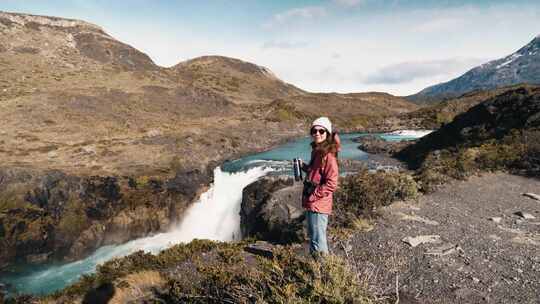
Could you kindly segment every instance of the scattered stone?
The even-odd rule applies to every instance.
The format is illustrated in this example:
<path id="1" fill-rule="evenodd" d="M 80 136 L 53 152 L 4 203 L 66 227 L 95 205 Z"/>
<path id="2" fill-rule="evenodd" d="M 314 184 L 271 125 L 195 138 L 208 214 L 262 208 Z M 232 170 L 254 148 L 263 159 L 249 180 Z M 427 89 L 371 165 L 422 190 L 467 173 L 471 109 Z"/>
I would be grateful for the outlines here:
<path id="1" fill-rule="evenodd" d="M 400 216 L 402 220 L 408 220 L 422 223 L 435 226 L 439 225 L 440 224 L 436 221 L 421 217 L 414 214 L 411 215 L 399 212 L 396 214 L 400 215 Z"/>
<path id="2" fill-rule="evenodd" d="M 493 234 L 489 235 L 488 237 L 494 241 L 498 241 L 502 239 L 500 236 Z"/>
<path id="3" fill-rule="evenodd" d="M 401 240 L 406 243 L 412 247 L 415 247 L 421 244 L 428 243 L 435 243 L 440 242 L 440 236 L 438 235 L 421 235 L 423 236 L 411 237 L 406 237 Z"/>
<path id="4" fill-rule="evenodd" d="M 443 256 L 451 254 L 461 249 L 459 246 L 452 244 L 445 244 L 443 245 L 438 247 L 427 249 L 425 253 L 423 254 L 427 255 L 438 256 Z"/>
<path id="5" fill-rule="evenodd" d="M 535 200 L 539 200 L 540 202 L 540 195 L 539 195 L 532 193 L 524 193 L 523 196 L 525 196 Z"/>
<path id="6" fill-rule="evenodd" d="M 521 211 L 517 211 L 519 212 L 515 212 L 514 214 L 521 217 L 525 219 L 535 219 L 535 218 L 532 214 Z"/>
<path id="7" fill-rule="evenodd" d="M 487 219 L 496 223 L 500 223 L 502 221 L 502 217 L 490 217 L 492 218 Z"/>
<path id="8" fill-rule="evenodd" d="M 262 241 L 257 241 L 256 243 L 247 245 L 244 249 L 245 251 L 250 253 L 268 258 L 273 258 L 273 248 L 274 248 L 270 243 Z"/>

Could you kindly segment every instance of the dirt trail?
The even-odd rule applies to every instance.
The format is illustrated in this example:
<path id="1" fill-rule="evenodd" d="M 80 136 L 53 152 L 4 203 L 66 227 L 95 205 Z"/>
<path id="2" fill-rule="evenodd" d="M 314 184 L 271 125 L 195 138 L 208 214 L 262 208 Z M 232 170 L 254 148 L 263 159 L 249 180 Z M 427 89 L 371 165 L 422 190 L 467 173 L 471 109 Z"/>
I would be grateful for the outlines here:
<path id="1" fill-rule="evenodd" d="M 336 242 L 335 253 L 346 253 L 365 272 L 363 277 L 372 286 L 378 286 L 378 293 L 395 294 L 396 275 L 399 279 L 400 303 L 540 303 L 540 202 L 522 195 L 529 192 L 540 194 L 540 180 L 527 178 L 501 173 L 496 173 L 450 183 L 435 193 L 421 197 L 418 202 L 397 203 L 381 211 L 382 215 L 376 222 L 373 230 L 355 235 L 348 243 Z M 418 241 L 417 236 L 430 236 L 425 239 L 433 243 L 424 243 L 413 247 L 402 240 L 408 236 L 410 241 Z M 515 213 L 520 211 L 533 215 L 535 219 L 525 219 Z"/>

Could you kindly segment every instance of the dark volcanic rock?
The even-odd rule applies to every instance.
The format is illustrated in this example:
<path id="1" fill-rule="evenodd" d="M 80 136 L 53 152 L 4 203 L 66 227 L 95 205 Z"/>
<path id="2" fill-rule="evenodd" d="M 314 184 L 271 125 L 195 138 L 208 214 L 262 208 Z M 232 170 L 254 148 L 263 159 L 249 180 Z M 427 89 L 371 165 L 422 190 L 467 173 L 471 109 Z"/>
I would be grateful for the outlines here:
<path id="1" fill-rule="evenodd" d="M 293 179 L 275 178 L 267 177 L 251 184 L 244 189 L 241 208 L 241 226 L 243 237 L 252 237 L 278 243 L 289 243 L 303 240 L 303 225 L 304 215 L 301 203 L 302 183 L 293 183 Z"/>

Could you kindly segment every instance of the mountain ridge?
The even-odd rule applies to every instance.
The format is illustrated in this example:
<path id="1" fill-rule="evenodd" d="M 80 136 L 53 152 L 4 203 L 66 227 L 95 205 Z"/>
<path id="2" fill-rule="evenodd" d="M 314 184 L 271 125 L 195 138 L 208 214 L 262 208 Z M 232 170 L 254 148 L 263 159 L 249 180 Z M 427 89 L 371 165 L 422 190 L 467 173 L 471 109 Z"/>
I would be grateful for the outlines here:
<path id="1" fill-rule="evenodd" d="M 521 84 L 540 84 L 540 33 L 527 44 L 511 54 L 502 58 L 490 61 L 471 69 L 462 75 L 449 81 L 428 87 L 413 95 L 407 96 L 406 99 L 421 104 L 457 97 L 463 94 L 476 90 L 488 90 L 506 86 Z"/>

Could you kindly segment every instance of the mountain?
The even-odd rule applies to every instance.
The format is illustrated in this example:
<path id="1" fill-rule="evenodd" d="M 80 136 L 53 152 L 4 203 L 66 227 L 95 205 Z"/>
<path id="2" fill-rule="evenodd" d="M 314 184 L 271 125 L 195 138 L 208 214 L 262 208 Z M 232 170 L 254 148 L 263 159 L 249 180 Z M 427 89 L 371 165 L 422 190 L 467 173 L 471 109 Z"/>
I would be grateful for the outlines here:
<path id="1" fill-rule="evenodd" d="M 540 84 L 540 35 L 526 45 L 514 53 L 501 59 L 495 60 L 474 68 L 463 75 L 448 82 L 432 86 L 425 89 L 414 95 L 408 96 L 407 99 L 419 103 L 427 103 L 458 96 L 465 93 L 476 90 L 487 90 L 500 87 L 524 83 L 527 84 Z"/>

